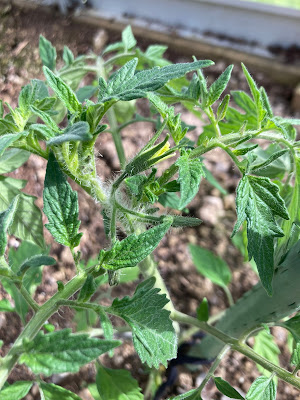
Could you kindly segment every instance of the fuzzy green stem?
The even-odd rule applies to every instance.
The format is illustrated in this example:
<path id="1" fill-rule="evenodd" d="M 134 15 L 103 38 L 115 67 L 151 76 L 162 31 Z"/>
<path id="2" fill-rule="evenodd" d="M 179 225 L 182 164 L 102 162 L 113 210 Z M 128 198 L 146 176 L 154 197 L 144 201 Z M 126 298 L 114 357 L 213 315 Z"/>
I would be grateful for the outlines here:
<path id="1" fill-rule="evenodd" d="M 58 292 L 42 306 L 41 306 L 37 312 L 28 323 L 5 357 L 1 360 L 0 367 L 0 389 L 2 388 L 9 375 L 10 372 L 19 358 L 19 351 L 24 339 L 29 340 L 33 340 L 45 322 L 57 311 L 59 307 L 58 305 L 60 300 L 67 299 L 77 292 L 81 288 L 85 281 L 87 276 L 87 271 L 78 274 L 70 281 L 65 285 L 62 291 Z"/>
<path id="2" fill-rule="evenodd" d="M 25 286 L 20 286 L 20 288 L 17 284 L 17 286 L 20 292 L 24 298 L 27 303 L 34 312 L 37 312 L 40 308 L 40 307 L 30 295 L 28 292 L 24 287 Z"/>

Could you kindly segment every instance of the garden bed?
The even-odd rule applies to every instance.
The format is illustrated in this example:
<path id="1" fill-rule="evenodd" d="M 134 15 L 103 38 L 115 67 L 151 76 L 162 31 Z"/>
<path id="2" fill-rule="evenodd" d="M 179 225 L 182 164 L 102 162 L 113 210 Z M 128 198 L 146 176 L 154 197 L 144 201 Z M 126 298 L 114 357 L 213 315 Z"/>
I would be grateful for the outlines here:
<path id="1" fill-rule="evenodd" d="M 225 198 L 220 191 L 203 180 L 199 193 L 189 206 L 190 215 L 200 218 L 204 221 L 198 228 L 186 228 L 166 237 L 156 251 L 160 261 L 159 268 L 165 280 L 176 308 L 191 315 L 195 315 L 197 307 L 204 296 L 208 298 L 212 315 L 228 306 L 226 298 L 222 290 L 198 274 L 189 257 L 187 247 L 188 243 L 195 243 L 211 250 L 227 261 L 233 273 L 233 280 L 230 288 L 235 301 L 258 280 L 255 273 L 243 264 L 243 258 L 229 238 L 236 219 L 234 193 L 240 174 L 232 165 L 230 159 L 215 149 L 206 156 L 206 164 L 228 194 Z M 99 28 L 76 24 L 54 13 L 50 14 L 32 10 L 26 11 L 10 6 L 0 9 L 0 97 L 15 108 L 20 88 L 33 78 L 42 77 L 42 72 L 38 49 L 38 37 L 41 33 L 56 46 L 58 53 L 62 51 L 64 45 L 68 45 L 75 55 L 85 53 L 99 45 L 99 40 L 115 41 L 119 36 L 111 31 L 104 31 L 99 35 Z M 84 234 L 81 244 L 82 257 L 86 260 L 97 257 L 99 250 L 107 243 L 101 219 L 97 217 L 100 209 L 84 192 L 73 185 L 79 194 L 81 230 Z M 57 260 L 57 265 L 44 268 L 43 284 L 37 288 L 35 299 L 40 305 L 57 291 L 57 280 L 66 281 L 74 274 L 73 265 L 68 249 L 52 241 L 49 232 L 45 230 L 46 242 L 52 245 L 51 255 Z M 218 374 L 246 393 L 253 379 L 258 376 L 253 363 L 238 353 L 231 353 L 223 361 Z M 42 207 L 42 193 L 46 161 L 31 155 L 27 163 L 11 176 L 29 180 L 24 191 L 38 197 L 37 206 Z M 147 376 L 129 341 L 117 349 L 113 360 L 106 356 L 101 357 L 105 366 L 129 369 L 144 389 L 147 383 Z M 257 71 L 252 71 L 258 83 L 266 88 L 276 114 L 288 117 L 293 116 L 290 106 L 292 89 L 271 82 L 267 76 Z M 108 180 L 118 171 L 119 167 L 112 140 L 108 133 L 98 138 L 98 172 L 102 178 Z M 55 382 L 77 393 L 85 400 L 90 399 L 86 386 L 94 380 L 94 367 L 91 365 L 81 370 L 77 375 L 67 374 L 54 377 Z M 129 158 L 144 144 L 151 131 L 151 127 L 144 122 L 123 131 L 124 145 Z M 1 350 L 4 355 L 20 332 L 21 326 L 19 318 L 16 314 L 1 314 L 0 323 L 0 339 L 5 342 Z M 191 372 L 182 366 L 178 379 L 166 396 L 182 393 L 197 385 L 204 371 Z M 55 314 L 49 321 L 58 329 L 74 326 L 73 313 L 68 308 L 64 308 L 63 313 Z M 230 84 L 229 90 L 247 90 L 247 85 L 242 75 L 240 66 L 236 64 Z M 297 397 L 296 390 L 279 382 L 278 397 L 282 400 L 291 400 Z M 210 83 L 225 69 L 225 61 L 218 61 L 216 65 L 205 70 Z M 282 350 L 281 363 L 285 368 L 289 360 L 288 352 L 283 346 L 285 335 L 282 330 L 277 330 L 277 341 Z M 113 288 L 114 294 L 120 297 L 132 293 L 136 284 L 123 284 Z M 9 381 L 30 379 L 27 369 L 19 366 L 12 372 Z M 201 122 L 184 111 L 182 120 L 192 125 L 196 125 L 195 133 L 201 133 Z M 219 399 L 220 394 L 215 394 L 214 385 L 207 385 L 203 394 L 203 400 L 214 398 Z M 167 57 L 174 62 L 190 61 L 192 57 L 182 56 L 174 52 L 168 52 Z M 34 387 L 25 400 L 39 399 Z M 17 247 L 20 243 L 12 237 L 9 243 L 11 247 Z M 144 101 L 138 101 L 141 115 L 145 112 Z M 145 38 L 138 43 L 143 48 L 150 44 Z"/>

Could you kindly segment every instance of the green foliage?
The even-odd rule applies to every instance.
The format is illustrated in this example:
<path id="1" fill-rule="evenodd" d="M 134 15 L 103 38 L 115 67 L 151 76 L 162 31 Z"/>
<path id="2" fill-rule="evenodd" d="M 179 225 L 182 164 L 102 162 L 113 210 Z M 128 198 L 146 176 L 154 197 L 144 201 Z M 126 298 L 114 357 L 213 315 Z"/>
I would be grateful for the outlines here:
<path id="1" fill-rule="evenodd" d="M 191 390 L 185 393 L 175 397 L 171 400 L 202 400 L 202 399 L 199 393 L 199 390 L 195 389 L 196 390 Z"/>
<path id="2" fill-rule="evenodd" d="M 259 377 L 254 381 L 249 390 L 246 396 L 246 400 L 275 400 L 276 398 L 277 387 L 272 377 Z"/>
<path id="3" fill-rule="evenodd" d="M 90 128 L 87 122 L 82 121 L 76 123 L 65 129 L 63 133 L 54 137 L 49 140 L 48 139 L 47 145 L 49 146 L 58 145 L 66 142 L 83 141 L 88 141 L 92 139 L 94 137 L 89 133 Z"/>
<path id="4" fill-rule="evenodd" d="M 135 58 L 126 63 L 123 67 L 119 69 L 107 83 L 102 79 L 99 80 L 100 91 L 99 94 L 99 101 L 104 103 L 113 100 L 121 100 L 126 101 L 136 99 L 141 97 L 145 97 L 148 92 L 154 91 L 160 88 L 169 81 L 182 76 L 189 72 L 197 69 L 198 68 L 203 68 L 213 64 L 211 61 L 198 61 L 191 63 L 165 66 L 160 68 L 156 67 L 149 70 L 142 71 L 135 74 L 136 67 L 139 59 Z"/>
<path id="5" fill-rule="evenodd" d="M 44 202 L 44 212 L 48 218 L 49 222 L 46 226 L 57 242 L 72 248 L 77 246 L 79 244 L 82 234 L 77 233 L 81 222 L 78 219 L 78 204 L 77 193 L 73 191 L 60 169 L 59 165 L 55 158 L 54 154 L 50 152 L 49 156 L 46 175 L 45 179 L 43 196 Z"/>
<path id="6" fill-rule="evenodd" d="M 18 381 L 0 391 L 0 396 L 1 400 L 12 400 L 12 399 L 16 400 L 20 400 L 24 398 L 28 393 L 31 388 L 33 383 L 32 382 L 24 381 Z"/>
<path id="7" fill-rule="evenodd" d="M 5 252 L 7 244 L 7 231 L 11 224 L 13 220 L 14 216 L 18 203 L 19 199 L 17 195 L 12 202 L 7 210 L 1 213 L 0 214 L 0 256 L 3 256 Z"/>
<path id="8" fill-rule="evenodd" d="M 255 338 L 255 342 L 253 348 L 256 352 L 270 361 L 275 365 L 279 365 L 279 357 L 280 351 L 278 347 L 274 341 L 273 336 L 268 332 L 264 330 L 258 333 Z M 270 372 L 265 370 L 264 368 L 259 365 L 257 365 L 258 370 L 263 374 L 270 377 L 271 373 Z"/>
<path id="9" fill-rule="evenodd" d="M 81 105 L 78 100 L 75 94 L 72 90 L 62 79 L 57 76 L 46 66 L 44 66 L 43 70 L 49 86 L 55 92 L 58 97 L 64 104 L 70 112 L 74 113 L 81 112 Z"/>
<path id="10" fill-rule="evenodd" d="M 233 399 L 239 399 L 244 400 L 244 399 L 228 382 L 219 377 L 213 377 L 214 381 L 218 390 L 226 396 Z"/>
<path id="11" fill-rule="evenodd" d="M 177 343 L 176 334 L 169 316 L 169 311 L 162 308 L 169 302 L 165 295 L 157 294 L 161 290 L 154 287 L 155 279 L 151 278 L 138 285 L 136 290 L 132 298 L 126 297 L 120 300 L 116 298 L 107 312 L 117 315 L 126 321 L 132 330 L 134 346 L 142 361 L 147 363 L 151 367 L 158 368 L 160 363 L 166 366 L 168 360 L 176 357 L 177 347 Z"/>
<path id="12" fill-rule="evenodd" d="M 101 400 L 109 400 L 113 399 L 118 400 L 141 400 L 145 398 L 141 393 L 141 389 L 140 389 L 136 380 L 132 378 L 132 377 L 128 371 L 123 369 L 119 370 L 106 368 L 100 364 L 97 364 L 97 370 L 96 381 L 97 387 Z"/>
<path id="13" fill-rule="evenodd" d="M 152 253 L 172 224 L 172 218 L 167 217 L 163 223 L 150 229 L 139 235 L 133 234 L 124 239 L 125 240 L 115 242 L 111 250 L 103 251 L 100 256 L 100 262 L 105 269 L 114 270 L 121 269 L 119 268 L 133 267 L 146 258 L 150 254 Z"/>
<path id="14" fill-rule="evenodd" d="M 272 282 L 274 271 L 274 238 L 284 236 L 275 219 L 276 214 L 285 219 L 290 219 L 283 200 L 280 196 L 278 186 L 271 182 L 269 178 L 263 177 L 257 177 L 249 175 L 245 175 L 238 184 L 236 202 L 238 219 L 233 231 L 233 236 L 237 231 L 246 218 L 247 224 L 248 247 L 249 259 L 253 257 L 256 262 L 261 282 L 270 296 L 272 293 Z"/>
<path id="15" fill-rule="evenodd" d="M 198 320 L 202 321 L 207 322 L 209 318 L 209 309 L 208 302 L 206 298 L 203 298 L 202 302 L 200 304 L 197 309 L 197 316 Z"/>
<path id="16" fill-rule="evenodd" d="M 68 390 L 54 384 L 48 383 L 40 382 L 39 387 L 40 385 L 40 390 L 43 396 L 43 400 L 58 400 L 56 399 L 65 400 L 81 400 L 79 396 L 78 396 L 74 393 Z"/>
<path id="17" fill-rule="evenodd" d="M 93 360 L 100 355 L 118 346 L 122 342 L 110 340 L 102 340 L 93 338 L 89 338 L 87 334 L 72 334 L 70 329 L 53 332 L 45 335 L 41 332 L 37 335 L 35 339 L 27 343 L 23 343 L 24 351 L 20 358 L 20 364 L 24 363 L 36 374 L 43 374 L 50 377 L 53 373 L 72 372 L 77 372 L 81 366 Z"/>
<path id="18" fill-rule="evenodd" d="M 40 36 L 39 43 L 39 47 L 40 57 L 44 65 L 50 69 L 50 70 L 54 70 L 56 65 L 56 56 L 57 58 L 56 50 L 54 46 L 52 46 L 51 42 L 41 35 Z"/>
<path id="19" fill-rule="evenodd" d="M 198 192 L 201 179 L 205 175 L 202 166 L 202 162 L 198 159 L 190 159 L 188 152 L 182 151 L 181 157 L 177 160 L 176 164 L 179 168 L 179 176 L 178 181 L 180 184 L 180 191 L 181 195 L 179 205 L 179 209 L 181 210 L 186 207 Z"/>
<path id="20" fill-rule="evenodd" d="M 14 218 L 7 232 L 14 235 L 20 239 L 30 241 L 37 244 L 41 247 L 44 248 L 43 230 L 42 219 L 40 209 L 34 204 L 36 197 L 28 195 L 20 191 L 26 186 L 27 181 L 19 180 L 8 177 L 0 176 L 0 213 L 7 209 L 15 197 L 18 196 L 19 200 L 14 214 Z"/>
<path id="21" fill-rule="evenodd" d="M 229 268 L 226 262 L 220 258 L 216 256 L 208 250 L 193 244 L 189 244 L 189 249 L 193 262 L 200 273 L 209 279 L 214 283 L 222 287 L 226 287 L 231 280 L 231 273 Z"/>

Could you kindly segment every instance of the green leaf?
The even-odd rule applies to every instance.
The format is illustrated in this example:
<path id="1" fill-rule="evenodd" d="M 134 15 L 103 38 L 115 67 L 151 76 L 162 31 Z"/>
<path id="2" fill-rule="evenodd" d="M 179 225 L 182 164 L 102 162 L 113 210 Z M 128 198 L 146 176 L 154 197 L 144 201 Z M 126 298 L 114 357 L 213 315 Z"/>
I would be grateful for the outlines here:
<path id="1" fill-rule="evenodd" d="M 253 97 L 256 108 L 257 114 L 257 118 L 259 124 L 263 119 L 266 113 L 263 102 L 261 97 L 261 93 L 256 84 L 254 80 L 243 63 L 242 62 L 242 67 L 243 71 L 248 83 L 251 93 Z"/>
<path id="2" fill-rule="evenodd" d="M 193 244 L 189 244 L 189 249 L 193 262 L 200 273 L 212 281 L 213 283 L 223 287 L 227 286 L 231 280 L 231 272 L 226 262 L 220 258 L 216 256 L 208 250 Z"/>
<path id="3" fill-rule="evenodd" d="M 9 264 L 12 270 L 17 273 L 20 268 L 21 264 L 28 258 L 35 255 L 40 255 L 41 249 L 40 247 L 30 242 L 22 241 L 21 245 L 20 245 L 16 251 L 14 248 L 10 248 L 8 255 L 9 260 Z M 28 311 L 28 306 L 22 295 L 13 283 L 12 283 L 7 280 L 3 279 L 2 283 L 6 291 L 10 294 L 14 301 L 15 305 L 15 310 L 20 316 L 23 323 L 25 324 L 26 320 L 26 316 Z M 26 290 L 33 296 L 37 286 L 41 283 L 42 277 L 41 269 L 39 268 L 28 269 L 23 278 L 23 285 Z"/>
<path id="4" fill-rule="evenodd" d="M 232 68 L 233 70 L 233 65 L 229 65 L 225 70 L 213 84 L 209 88 L 207 100 L 205 106 L 210 106 L 216 102 L 220 97 L 223 92 L 226 88 L 231 76 Z"/>
<path id="5" fill-rule="evenodd" d="M 10 146 L 22 136 L 25 134 L 23 133 L 19 133 L 15 134 L 11 133 L 9 134 L 5 134 L 5 135 L 0 137 L 0 156 L 2 156 L 6 149 Z"/>
<path id="6" fill-rule="evenodd" d="M 178 181 L 180 184 L 180 198 L 179 209 L 185 208 L 195 196 L 197 194 L 201 180 L 201 178 L 205 176 L 202 166 L 202 162 L 198 159 L 190 159 L 188 153 L 183 150 L 180 157 L 178 159 L 175 164 L 179 167 L 179 176 Z"/>
<path id="7" fill-rule="evenodd" d="M 63 54 L 63 59 L 64 63 L 68 66 L 71 65 L 74 61 L 74 55 L 73 53 L 68 46 L 65 45 L 64 47 Z"/>
<path id="8" fill-rule="evenodd" d="M 11 172 L 18 168 L 25 163 L 28 159 L 30 155 L 30 153 L 21 149 L 13 148 L 5 151 L 3 155 L 0 158 L 0 174 L 3 174 Z"/>
<path id="9" fill-rule="evenodd" d="M 122 44 L 123 42 L 125 52 L 131 49 L 136 46 L 137 42 L 132 32 L 131 26 L 129 24 L 122 32 Z"/>
<path id="10" fill-rule="evenodd" d="M 177 349 L 177 338 L 171 321 L 169 317 L 170 312 L 162 308 L 169 302 L 165 295 L 158 294 L 160 289 L 154 288 L 155 278 L 150 278 L 138 285 L 132 299 L 127 296 L 120 300 L 116 299 L 113 301 L 112 306 L 107 309 L 108 312 L 118 316 L 125 320 L 132 329 L 133 341 L 136 350 L 142 362 L 146 362 L 148 366 L 158 368 L 160 363 L 166 366 L 167 361 L 176 357 Z"/>
<path id="11" fill-rule="evenodd" d="M 293 336 L 296 342 L 300 342 L 300 314 L 297 315 L 287 321 L 283 322 L 282 324 L 285 328 L 289 330 Z"/>
<path id="12" fill-rule="evenodd" d="M 33 79 L 30 83 L 23 87 L 19 95 L 18 103 L 21 111 L 24 117 L 28 118 L 30 114 L 30 105 L 37 105 L 40 107 L 45 107 L 47 104 L 49 108 L 49 99 L 53 106 L 53 100 L 54 99 L 50 100 L 48 91 L 47 87 L 43 81 L 37 79 Z"/>
<path id="13" fill-rule="evenodd" d="M 236 205 L 238 218 L 234 228 L 232 236 L 236 233 L 246 218 L 247 224 L 248 247 L 249 259 L 253 257 L 256 263 L 261 281 L 268 294 L 272 296 L 272 282 L 274 271 L 274 237 L 281 237 L 283 234 L 274 217 L 277 215 L 285 219 L 289 219 L 288 213 L 283 200 L 278 193 L 279 189 L 277 185 L 271 182 L 269 178 L 246 175 L 241 180 L 237 188 Z"/>
<path id="14" fill-rule="evenodd" d="M 280 353 L 280 351 L 274 340 L 273 336 L 265 330 L 260 332 L 255 336 L 255 342 L 253 348 L 258 354 L 264 357 L 269 361 L 276 365 L 279 365 L 279 360 L 278 356 Z M 270 376 L 271 374 L 270 372 L 266 370 L 258 364 L 257 363 L 257 367 L 260 372 L 266 376 Z"/>
<path id="15" fill-rule="evenodd" d="M 0 312 L 11 312 L 16 311 L 14 307 L 13 307 L 8 299 L 4 299 L 0 300 Z"/>
<path id="16" fill-rule="evenodd" d="M 92 338 L 85 334 L 72 334 L 70 329 L 65 329 L 50 333 L 45 335 L 41 332 L 31 341 L 25 345 L 25 348 L 19 360 L 21 364 L 25 363 L 35 374 L 42 374 L 49 376 L 55 373 L 70 372 L 77 372 L 81 366 L 93 360 L 102 354 L 120 345 L 121 341 L 111 341 Z"/>
<path id="17" fill-rule="evenodd" d="M 50 115 L 34 106 L 30 106 L 31 111 L 36 115 L 46 124 L 48 128 L 49 128 L 54 132 L 50 135 L 53 136 L 58 133 L 59 134 L 62 132 Z M 30 129 L 32 127 L 31 125 Z"/>
<path id="18" fill-rule="evenodd" d="M 50 87 L 56 94 L 65 105 L 70 112 L 75 113 L 80 113 L 82 109 L 81 105 L 78 100 L 75 94 L 72 90 L 62 79 L 57 76 L 48 68 L 45 65 L 43 68 L 44 74 Z"/>
<path id="19" fill-rule="evenodd" d="M 177 144 L 182 140 L 186 133 L 187 129 L 183 127 L 183 124 L 180 117 L 180 113 L 176 115 L 174 107 L 168 107 L 166 103 L 163 102 L 159 96 L 153 93 L 149 93 L 147 96 L 151 103 L 161 115 L 163 119 L 167 119 L 167 125 L 172 137 L 176 144 Z"/>
<path id="20" fill-rule="evenodd" d="M 217 388 L 221 393 L 228 397 L 233 399 L 237 399 L 244 400 L 244 397 L 240 395 L 240 393 L 235 390 L 228 382 L 219 377 L 215 377 L 213 378 Z"/>
<path id="21" fill-rule="evenodd" d="M 230 99 L 230 95 L 228 94 L 227 94 L 222 101 L 218 107 L 217 112 L 217 123 L 225 118 L 229 103 Z"/>
<path id="22" fill-rule="evenodd" d="M 41 266 L 49 265 L 53 265 L 56 264 L 56 260 L 54 258 L 47 256 L 39 254 L 40 255 L 36 255 L 32 256 L 22 263 L 19 270 L 19 274 L 23 274 L 30 268 L 37 268 Z"/>
<path id="23" fill-rule="evenodd" d="M 78 203 L 77 192 L 73 191 L 71 187 L 67 181 L 58 164 L 52 151 L 49 155 L 44 186 L 43 196 L 44 204 L 44 211 L 49 221 L 49 223 L 45 225 L 57 242 L 66 246 L 73 248 L 79 244 L 82 234 L 77 233 L 81 222 L 78 219 Z"/>
<path id="24" fill-rule="evenodd" d="M 291 364 L 295 366 L 299 369 L 300 365 L 300 345 L 299 341 L 296 345 L 295 349 L 293 351 L 291 359 Z"/>
<path id="25" fill-rule="evenodd" d="M 291 150 L 288 149 L 281 149 L 281 150 L 274 152 L 268 159 L 263 162 L 259 164 L 254 164 L 250 166 L 250 169 L 251 173 L 256 173 L 260 171 L 264 174 L 264 169 L 271 164 L 276 160 L 286 154 Z"/>
<path id="26" fill-rule="evenodd" d="M 56 58 L 57 56 L 55 47 L 52 46 L 51 42 L 41 35 L 40 36 L 39 43 L 39 47 L 40 57 L 44 66 L 48 67 L 50 70 L 54 70 L 56 65 Z"/>
<path id="27" fill-rule="evenodd" d="M 273 379 L 261 376 L 256 379 L 252 384 L 246 396 L 246 400 L 275 400 L 276 398 L 276 390 L 277 392 L 275 381 L 274 383 Z"/>
<path id="28" fill-rule="evenodd" d="M 206 297 L 204 297 L 200 305 L 198 306 L 197 311 L 197 319 L 201 321 L 207 322 L 209 318 L 209 309 L 208 302 Z"/>
<path id="29" fill-rule="evenodd" d="M 113 99 L 118 100 L 130 100 L 146 96 L 147 92 L 154 91 L 160 88 L 170 80 L 181 77 L 187 73 L 197 69 L 206 67 L 213 64 L 211 61 L 199 61 L 188 63 L 169 65 L 161 68 L 155 67 L 149 70 L 144 70 L 135 74 L 135 71 L 138 61 L 137 57 L 129 61 L 114 74 L 109 80 L 107 84 L 103 81 L 99 82 L 100 86 L 99 101 L 102 102 L 106 102 Z"/>
<path id="30" fill-rule="evenodd" d="M 65 142 L 82 141 L 88 141 L 92 139 L 93 135 L 89 133 L 90 129 L 88 122 L 81 121 L 76 123 L 65 129 L 63 134 L 60 135 L 50 139 L 47 143 L 48 146 L 61 144 Z"/>
<path id="31" fill-rule="evenodd" d="M 138 385 L 138 383 L 131 375 L 128 370 L 122 369 L 112 369 L 106 368 L 99 364 L 98 363 L 97 368 L 96 383 L 97 387 L 101 400 L 140 400 L 145 399 Z"/>
<path id="32" fill-rule="evenodd" d="M 19 200 L 17 209 L 12 223 L 7 233 L 14 235 L 23 240 L 27 240 L 37 244 L 41 247 L 44 248 L 43 227 L 41 213 L 38 207 L 34 203 L 36 198 L 34 196 L 30 196 L 20 191 L 26 185 L 26 181 L 14 179 L 9 177 L 0 176 L 0 212 L 1 212 L 7 209 L 14 198 L 19 194 Z"/>
<path id="33" fill-rule="evenodd" d="M 85 302 L 89 300 L 96 290 L 97 288 L 97 286 L 94 279 L 92 275 L 88 275 L 84 284 L 81 289 L 78 297 L 78 301 L 83 302 Z"/>
<path id="34" fill-rule="evenodd" d="M 183 394 L 177 396 L 171 399 L 174 400 L 202 400 L 198 389 L 193 389 Z M 171 400 L 170 398 L 169 400 Z"/>
<path id="35" fill-rule="evenodd" d="M 8 208 L 8 209 L 0 213 L 0 256 L 4 256 L 7 244 L 7 233 L 8 229 L 12 223 L 17 207 L 19 199 L 19 196 L 16 196 L 11 203 Z"/>
<path id="36" fill-rule="evenodd" d="M 81 400 L 81 398 L 74 393 L 66 389 L 51 383 L 40 382 L 39 385 L 42 392 L 42 400 Z"/>
<path id="37" fill-rule="evenodd" d="M 113 331 L 113 326 L 109 318 L 105 312 L 100 308 L 99 309 L 99 314 L 101 326 L 103 330 L 103 334 L 105 339 L 107 340 L 111 340 L 113 339 L 114 329 Z M 113 355 L 113 351 L 112 349 L 109 353 L 109 356 L 112 357 Z"/>
<path id="38" fill-rule="evenodd" d="M 133 234 L 121 241 L 117 241 L 109 251 L 103 251 L 101 261 L 103 267 L 110 270 L 115 270 L 128 267 L 134 267 L 152 253 L 168 230 L 172 223 L 172 217 L 167 217 L 163 223 L 150 229 L 139 235 Z"/>
<path id="39" fill-rule="evenodd" d="M 98 89 L 96 86 L 88 85 L 78 89 L 76 92 L 76 96 L 80 102 L 83 102 L 88 99 L 95 95 L 98 90 Z"/>
<path id="40" fill-rule="evenodd" d="M 14 383 L 5 388 L 0 391 L 0 396 L 1 400 L 20 400 L 24 398 L 28 393 L 32 386 L 33 382 L 23 381 L 18 381 Z"/>

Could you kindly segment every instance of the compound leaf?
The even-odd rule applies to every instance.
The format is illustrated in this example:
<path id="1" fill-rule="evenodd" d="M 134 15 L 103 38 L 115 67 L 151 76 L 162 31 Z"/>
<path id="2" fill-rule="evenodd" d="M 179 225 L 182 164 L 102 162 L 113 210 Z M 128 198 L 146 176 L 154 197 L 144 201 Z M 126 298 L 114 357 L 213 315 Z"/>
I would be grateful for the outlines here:
<path id="1" fill-rule="evenodd" d="M 121 241 L 117 241 L 111 249 L 102 253 L 102 266 L 107 269 L 112 270 L 116 270 L 122 268 L 131 267 L 135 266 L 153 252 L 172 224 L 172 218 L 167 217 L 163 223 L 150 229 L 139 235 L 133 234 Z"/>
<path id="2" fill-rule="evenodd" d="M 215 284 L 224 287 L 228 285 L 231 279 L 231 272 L 226 262 L 220 258 L 216 256 L 208 250 L 193 244 L 189 244 L 189 250 L 191 254 L 193 262 L 200 273 L 209 279 Z"/>
<path id="3" fill-rule="evenodd" d="M 266 377 L 261 376 L 256 379 L 252 384 L 246 396 L 246 400 L 275 400 L 276 398 L 276 392 L 277 390 L 276 385 L 273 379 Z"/>
<path id="4" fill-rule="evenodd" d="M 1 400 L 20 400 L 24 398 L 28 393 L 32 386 L 33 382 L 25 381 L 18 381 L 12 384 L 7 387 L 6 387 L 0 391 L 0 396 Z"/>
<path id="5" fill-rule="evenodd" d="M 106 368 L 99 364 L 98 364 L 97 368 L 96 383 L 97 387 L 101 400 L 140 400 L 145 399 L 138 385 L 138 383 L 131 375 L 128 370 L 122 369 L 112 369 Z"/>
<path id="6" fill-rule="evenodd" d="M 20 358 L 20 364 L 24 363 L 36 374 L 42 374 L 49 376 L 55 373 L 72 372 L 77 372 L 81 366 L 93 360 L 102 354 L 120 345 L 121 341 L 105 340 L 90 338 L 85 334 L 72 334 L 70 329 L 64 329 L 59 331 L 53 332 L 46 335 L 42 332 L 37 335 L 35 339 L 25 345 L 25 349 Z"/>
<path id="7" fill-rule="evenodd" d="M 72 89 L 60 78 L 53 73 L 50 69 L 45 66 L 43 68 L 44 74 L 50 87 L 56 94 L 65 105 L 70 112 L 75 113 L 81 112 L 81 105 Z"/>
<path id="8" fill-rule="evenodd" d="M 155 91 L 171 80 L 182 76 L 191 71 L 214 64 L 209 60 L 165 66 L 161 68 L 157 67 L 147 70 L 140 71 L 135 74 L 135 71 L 138 61 L 137 57 L 129 61 L 114 74 L 109 80 L 107 84 L 102 80 L 99 81 L 100 88 L 99 99 L 100 102 L 106 102 L 113 99 L 118 100 L 130 100 L 142 97 L 145 97 L 147 92 Z"/>
<path id="9" fill-rule="evenodd" d="M 271 182 L 269 178 L 246 175 L 241 179 L 237 189 L 236 206 L 238 219 L 234 228 L 232 236 L 236 233 L 246 218 L 247 224 L 248 247 L 249 259 L 253 257 L 256 263 L 261 281 L 268 294 L 272 295 L 272 282 L 274 271 L 274 237 L 281 237 L 283 234 L 274 217 L 277 215 L 285 219 L 290 219 L 283 200 L 278 193 L 279 189 L 277 185 Z"/>
<path id="10" fill-rule="evenodd" d="M 43 395 L 43 400 L 81 400 L 81 398 L 74 393 L 66 389 L 51 383 L 40 382 L 39 385 Z"/>
<path id="11" fill-rule="evenodd" d="M 235 390 L 228 382 L 224 380 L 220 377 L 215 377 L 213 378 L 217 388 L 221 393 L 228 397 L 233 399 L 237 399 L 244 400 L 244 397 L 240 395 L 240 393 Z"/>
<path id="12" fill-rule="evenodd" d="M 82 234 L 78 234 L 78 229 L 80 225 L 80 221 L 78 219 L 78 203 L 77 192 L 73 191 L 71 187 L 67 181 L 58 164 L 52 151 L 49 155 L 44 186 L 43 196 L 44 204 L 44 212 L 48 218 L 49 223 L 45 225 L 57 242 L 72 248 L 78 245 Z"/>
<path id="13" fill-rule="evenodd" d="M 150 278 L 138 285 L 134 294 L 131 298 L 127 296 L 120 300 L 116 298 L 107 311 L 124 319 L 132 329 L 133 339 L 134 346 L 142 361 L 147 363 L 151 367 L 158 368 L 160 363 L 166 366 L 168 360 L 176 357 L 177 347 L 177 338 L 171 321 L 169 317 L 170 312 L 162 308 L 169 302 L 165 295 L 158 294 L 160 289 L 154 288 L 155 278 Z"/>
<path id="14" fill-rule="evenodd" d="M 179 209 L 185 208 L 187 204 L 191 201 L 198 192 L 201 179 L 205 175 L 202 166 L 202 162 L 198 159 L 190 159 L 187 152 L 183 151 L 176 163 L 179 168 L 179 176 L 178 181 L 180 184 L 180 192 L 181 196 L 180 198 Z"/>

